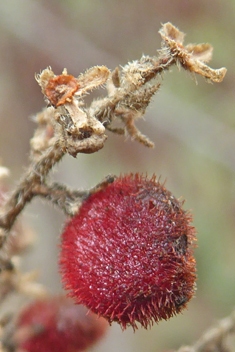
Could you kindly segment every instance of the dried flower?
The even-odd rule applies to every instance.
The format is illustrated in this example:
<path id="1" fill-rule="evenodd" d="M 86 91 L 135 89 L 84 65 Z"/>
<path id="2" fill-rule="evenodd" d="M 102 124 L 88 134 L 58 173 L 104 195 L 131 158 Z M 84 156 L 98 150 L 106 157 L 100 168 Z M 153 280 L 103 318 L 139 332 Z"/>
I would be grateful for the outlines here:
<path id="1" fill-rule="evenodd" d="M 70 99 L 71 99 L 75 92 L 78 90 L 79 86 L 77 80 L 71 75 L 70 75 L 63 74 L 50 79 L 45 89 L 45 92 L 47 97 L 53 105 L 57 107 L 64 104 Z"/>
<path id="2" fill-rule="evenodd" d="M 86 308 L 82 306 L 74 305 L 73 301 L 65 297 L 53 297 L 42 300 L 35 301 L 24 309 L 20 314 L 18 319 L 15 333 L 13 337 L 13 341 L 19 350 L 30 352 L 77 352 L 85 350 L 99 340 L 107 330 L 107 324 L 103 318 L 99 319 L 93 314 L 87 314 Z"/>
<path id="3" fill-rule="evenodd" d="M 138 174 L 131 174 L 119 178 L 99 191 L 91 195 L 82 205 L 79 212 L 65 227 L 62 238 L 60 261 L 62 280 L 66 289 L 70 291 L 69 295 L 74 298 L 77 303 L 82 303 L 97 314 L 106 318 L 110 322 L 117 321 L 124 330 L 128 324 L 137 329 L 136 321 L 146 328 L 156 321 L 169 318 L 182 311 L 195 292 L 195 261 L 192 254 L 192 247 L 195 240 L 195 229 L 191 225 L 192 216 L 182 209 L 183 202 L 177 200 L 154 176 L 150 179 Z"/>
<path id="4" fill-rule="evenodd" d="M 72 75 L 68 75 L 67 69 L 63 69 L 62 75 L 55 75 L 51 68 L 49 67 L 41 72 L 40 74 L 36 75 L 36 79 L 42 89 L 43 94 L 47 97 L 51 104 L 57 107 L 71 101 L 73 96 L 80 97 L 93 89 L 98 87 L 105 83 L 108 78 L 110 73 L 106 66 L 94 66 L 83 74 L 80 74 L 78 78 L 73 77 Z"/>

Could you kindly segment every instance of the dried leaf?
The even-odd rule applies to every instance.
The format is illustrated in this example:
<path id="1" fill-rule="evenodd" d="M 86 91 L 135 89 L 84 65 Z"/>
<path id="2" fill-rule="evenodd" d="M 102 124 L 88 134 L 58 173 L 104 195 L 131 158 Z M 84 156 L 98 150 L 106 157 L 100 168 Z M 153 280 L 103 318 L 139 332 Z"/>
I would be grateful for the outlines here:
<path id="1" fill-rule="evenodd" d="M 106 66 L 95 66 L 86 71 L 84 74 L 82 74 L 78 77 L 79 89 L 76 95 L 82 95 L 86 93 L 86 92 L 98 87 L 106 82 L 109 76 L 110 72 Z"/>
<path id="2" fill-rule="evenodd" d="M 185 34 L 179 30 L 169 22 L 168 22 L 164 24 L 163 24 L 162 28 L 159 31 L 160 34 L 165 41 L 167 41 L 168 40 L 177 42 L 177 43 L 182 45 L 184 40 Z"/>
<path id="3" fill-rule="evenodd" d="M 209 44 L 200 44 L 196 45 L 192 44 L 188 44 L 185 49 L 189 52 L 188 53 L 192 54 L 193 58 L 199 60 L 203 62 L 208 62 L 211 60 L 213 51 L 213 47 Z"/>
<path id="4" fill-rule="evenodd" d="M 55 75 L 53 71 L 52 72 L 51 67 L 49 67 L 45 69 L 39 74 L 35 75 L 35 78 L 38 83 L 42 89 L 42 93 L 45 94 L 45 89 L 48 84 L 49 80 L 55 77 Z"/>
<path id="5" fill-rule="evenodd" d="M 74 95 L 79 96 L 84 95 L 86 92 L 103 84 L 106 82 L 109 76 L 110 72 L 107 67 L 103 66 L 95 66 L 88 70 L 77 78 L 67 73 L 67 69 L 63 69 L 62 75 L 55 75 L 50 66 L 35 77 L 37 81 L 41 87 L 43 93 L 54 107 L 57 107 L 71 101 Z"/>
<path id="6" fill-rule="evenodd" d="M 213 49 L 211 45 L 207 44 L 200 44 L 198 45 L 190 44 L 185 47 L 183 45 L 184 33 L 179 31 L 178 29 L 169 22 L 163 25 L 159 32 L 163 40 L 163 49 L 165 48 L 169 49 L 173 57 L 186 69 L 192 72 L 197 73 L 214 82 L 221 82 L 223 79 L 227 71 L 226 68 L 217 69 L 213 69 L 204 63 L 207 62 L 211 59 Z"/>

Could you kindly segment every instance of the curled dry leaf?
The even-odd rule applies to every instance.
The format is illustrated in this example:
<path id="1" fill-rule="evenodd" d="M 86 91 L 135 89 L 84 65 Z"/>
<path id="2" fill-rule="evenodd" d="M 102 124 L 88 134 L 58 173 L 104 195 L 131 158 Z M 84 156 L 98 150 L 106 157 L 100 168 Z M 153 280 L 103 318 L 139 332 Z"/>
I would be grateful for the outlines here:
<path id="1" fill-rule="evenodd" d="M 213 47 L 209 44 L 207 43 L 203 43 L 201 44 L 196 45 L 192 44 L 188 44 L 186 47 L 188 53 L 192 54 L 194 58 L 203 62 L 208 62 L 211 60 L 213 51 Z"/>
<path id="2" fill-rule="evenodd" d="M 211 59 L 213 49 L 211 45 L 207 44 L 200 44 L 198 45 L 190 44 L 184 47 L 183 44 L 184 37 L 185 35 L 169 22 L 163 25 L 159 32 L 163 40 L 163 48 L 169 49 L 172 54 L 180 63 L 184 68 L 188 70 L 199 74 L 213 82 L 221 82 L 223 79 L 227 71 L 224 67 L 220 69 L 213 69 L 204 63 L 207 62 Z"/>
<path id="3" fill-rule="evenodd" d="M 79 75 L 78 79 L 79 85 L 79 89 L 76 94 L 77 95 L 81 95 L 86 93 L 86 92 L 98 87 L 104 84 L 107 80 L 109 76 L 110 72 L 106 66 L 96 66 L 89 69 L 83 74 Z"/>
<path id="4" fill-rule="evenodd" d="M 42 92 L 45 96 L 45 89 L 48 84 L 49 80 L 55 78 L 55 75 L 51 68 L 52 67 L 47 67 L 47 68 L 43 70 L 40 74 L 36 74 L 35 77 L 36 80 L 40 86 L 42 90 Z"/>

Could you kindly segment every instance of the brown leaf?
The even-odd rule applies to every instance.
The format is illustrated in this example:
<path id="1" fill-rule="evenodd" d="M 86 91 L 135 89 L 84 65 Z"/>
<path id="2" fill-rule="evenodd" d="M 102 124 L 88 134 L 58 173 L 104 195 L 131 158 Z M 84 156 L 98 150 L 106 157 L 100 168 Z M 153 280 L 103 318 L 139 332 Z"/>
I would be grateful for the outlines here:
<path id="1" fill-rule="evenodd" d="M 88 91 L 98 87 L 106 82 L 109 76 L 110 72 L 106 66 L 96 66 L 89 69 L 83 74 L 81 74 L 78 78 L 79 89 L 76 94 L 77 95 L 81 95 L 87 92 Z"/>
<path id="2" fill-rule="evenodd" d="M 227 71 L 226 68 L 217 69 L 213 69 L 204 63 L 207 62 L 211 59 L 212 55 L 213 47 L 209 44 L 197 44 L 199 45 L 190 44 L 184 47 L 183 44 L 184 37 L 184 33 L 179 31 L 178 29 L 169 22 L 163 25 L 159 32 L 163 40 L 162 47 L 170 50 L 172 57 L 174 57 L 176 61 L 180 63 L 182 67 L 188 70 L 199 74 L 213 82 L 221 82 L 223 79 Z"/>

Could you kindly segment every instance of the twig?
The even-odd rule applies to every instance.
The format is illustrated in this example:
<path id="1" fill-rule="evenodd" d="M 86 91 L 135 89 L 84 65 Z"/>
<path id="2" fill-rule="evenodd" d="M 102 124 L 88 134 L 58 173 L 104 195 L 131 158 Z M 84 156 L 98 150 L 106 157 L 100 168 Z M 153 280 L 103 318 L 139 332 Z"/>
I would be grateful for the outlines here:
<path id="1" fill-rule="evenodd" d="M 233 311 L 230 316 L 223 319 L 218 322 L 217 327 L 213 327 L 208 330 L 194 345 L 181 347 L 177 352 L 230 352 L 226 344 L 226 340 L 228 336 L 235 333 L 235 311 Z"/>
<path id="2" fill-rule="evenodd" d="M 36 116 L 38 127 L 31 142 L 31 163 L 28 170 L 19 185 L 6 203 L 0 209 L 0 249 L 4 243 L 17 217 L 28 203 L 37 195 L 44 197 L 61 208 L 68 215 L 73 215 L 77 211 L 82 200 L 89 195 L 92 191 L 69 191 L 65 186 L 57 185 L 48 186 L 46 181 L 50 170 L 67 153 L 75 157 L 79 153 L 94 153 L 102 148 L 107 137 L 105 133 L 105 127 L 111 131 L 119 134 L 125 132 L 133 139 L 149 147 L 154 147 L 153 143 L 136 128 L 135 123 L 136 119 L 142 117 L 154 94 L 158 91 L 160 84 L 158 77 L 171 66 L 177 64 L 193 73 L 197 73 L 214 82 L 221 82 L 227 69 L 213 70 L 205 64 L 211 57 L 212 48 L 209 44 L 183 46 L 184 34 L 171 24 L 166 22 L 159 32 L 163 41 L 157 57 L 143 56 L 139 61 L 135 61 L 126 65 L 120 74 L 117 68 L 112 74 L 105 66 L 93 67 L 77 78 L 68 74 L 65 68 L 61 75 L 56 76 L 49 67 L 36 77 L 44 95 L 48 107 Z M 102 85 L 106 82 L 107 92 L 107 97 L 93 101 L 90 107 L 84 108 L 83 98 L 89 91 Z M 123 128 L 116 128 L 111 125 L 117 119 L 123 124 Z"/>
<path id="3" fill-rule="evenodd" d="M 110 183 L 111 183 L 115 180 L 116 176 L 112 175 L 107 175 L 105 179 L 89 190 L 82 191 L 80 190 L 70 191 L 66 186 L 55 183 L 48 187 L 46 184 L 36 184 L 33 190 L 34 196 L 40 196 L 50 201 L 66 214 L 68 216 L 74 216 L 78 211 L 83 200 L 87 198 L 92 194 L 100 190 L 105 187 Z"/>

